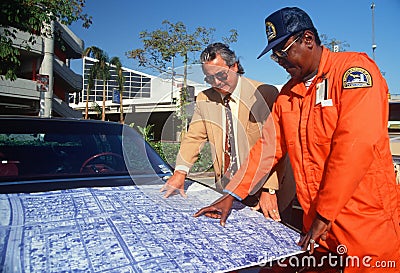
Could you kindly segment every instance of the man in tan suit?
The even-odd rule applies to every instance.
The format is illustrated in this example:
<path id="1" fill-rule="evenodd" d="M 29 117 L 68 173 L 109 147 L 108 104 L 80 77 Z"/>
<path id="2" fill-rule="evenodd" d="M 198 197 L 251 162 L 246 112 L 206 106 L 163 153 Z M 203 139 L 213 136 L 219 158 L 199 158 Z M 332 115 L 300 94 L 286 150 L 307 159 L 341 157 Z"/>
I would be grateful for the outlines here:
<path id="1" fill-rule="evenodd" d="M 208 46 L 202 53 L 200 58 L 205 79 L 212 87 L 198 94 L 194 113 L 187 133 L 183 139 L 176 161 L 175 173 L 160 190 L 165 192 L 165 198 L 178 191 L 185 197 L 184 182 L 189 171 L 198 158 L 199 153 L 206 140 L 210 143 L 213 159 L 216 185 L 217 189 L 222 190 L 229 178 L 246 159 L 251 148 L 261 136 L 262 126 L 269 114 L 273 104 L 279 92 L 275 86 L 268 85 L 243 77 L 244 70 L 234 52 L 227 45 L 220 43 L 215 43 Z M 288 182 L 285 181 L 285 190 L 281 189 L 280 192 L 284 192 L 279 208 L 281 211 L 288 206 L 294 195 L 295 189 L 291 168 L 285 168 L 289 160 L 285 160 L 273 174 L 269 177 L 262 190 L 259 207 L 263 210 L 264 215 L 275 220 L 280 220 L 280 216 L 275 191 L 279 189 L 285 177 Z M 228 149 L 225 145 L 226 134 L 228 134 L 226 112 L 230 111 L 232 116 L 233 144 L 236 156 L 229 158 L 229 167 L 225 166 L 228 160 L 225 155 Z M 224 104 L 224 98 L 229 97 L 229 111 Z M 236 169 L 232 171 L 233 165 Z"/>

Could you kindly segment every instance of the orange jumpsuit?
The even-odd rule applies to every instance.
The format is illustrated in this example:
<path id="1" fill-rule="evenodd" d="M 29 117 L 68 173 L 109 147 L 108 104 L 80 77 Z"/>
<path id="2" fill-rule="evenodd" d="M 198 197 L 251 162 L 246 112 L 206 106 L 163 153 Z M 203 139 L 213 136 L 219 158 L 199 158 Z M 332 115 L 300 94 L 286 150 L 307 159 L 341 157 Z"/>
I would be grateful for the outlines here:
<path id="1" fill-rule="evenodd" d="M 258 186 L 258 182 L 287 151 L 295 174 L 297 195 L 304 212 L 303 224 L 305 233 L 309 230 L 317 212 L 332 223 L 327 240 L 318 242 L 335 253 L 358 256 L 359 266 L 351 262 L 344 272 L 400 272 L 400 262 L 399 189 L 396 185 L 387 129 L 388 111 L 388 87 L 377 66 L 366 54 L 345 52 L 333 53 L 324 47 L 317 74 L 307 90 L 304 83 L 295 84 L 290 81 L 284 86 L 274 105 L 272 119 L 266 122 L 263 128 L 263 136 L 252 149 L 247 160 L 227 186 L 226 191 L 239 198 L 244 198 Z M 267 144 L 275 142 L 275 151 Z M 396 261 L 396 268 L 387 268 L 395 266 L 390 261 Z"/>

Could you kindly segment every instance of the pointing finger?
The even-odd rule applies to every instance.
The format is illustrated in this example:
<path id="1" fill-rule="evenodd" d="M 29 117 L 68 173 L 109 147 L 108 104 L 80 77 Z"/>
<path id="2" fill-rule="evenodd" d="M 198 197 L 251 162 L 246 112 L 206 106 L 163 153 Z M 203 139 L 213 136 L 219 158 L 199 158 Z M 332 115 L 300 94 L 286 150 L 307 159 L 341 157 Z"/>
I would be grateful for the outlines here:
<path id="1" fill-rule="evenodd" d="M 193 216 L 196 217 L 200 216 L 209 212 L 215 211 L 216 210 L 212 207 L 208 206 L 209 207 L 205 207 L 196 212 Z"/>
<path id="2" fill-rule="evenodd" d="M 179 191 L 181 196 L 185 198 L 187 198 L 187 194 L 186 194 L 184 189 L 180 189 Z"/>
<path id="3" fill-rule="evenodd" d="M 174 193 L 176 189 L 172 188 L 168 188 L 166 191 L 165 196 L 164 194 L 164 198 L 168 198 L 170 196 Z"/>
<path id="4" fill-rule="evenodd" d="M 167 184 L 165 184 L 161 187 L 160 192 L 161 192 L 165 191 L 167 186 Z"/>

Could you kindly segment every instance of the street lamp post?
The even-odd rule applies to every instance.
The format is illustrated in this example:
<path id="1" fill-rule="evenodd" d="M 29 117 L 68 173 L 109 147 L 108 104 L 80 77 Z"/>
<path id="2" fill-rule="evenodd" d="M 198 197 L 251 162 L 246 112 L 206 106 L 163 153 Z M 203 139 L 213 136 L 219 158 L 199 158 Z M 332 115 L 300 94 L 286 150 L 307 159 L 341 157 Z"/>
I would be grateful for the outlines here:
<path id="1" fill-rule="evenodd" d="M 173 104 L 174 98 L 173 92 L 174 90 L 174 72 L 175 74 L 174 69 L 174 56 L 172 56 L 172 61 L 171 76 L 171 104 Z"/>
<path id="2" fill-rule="evenodd" d="M 373 60 L 375 60 L 375 50 L 377 46 L 375 43 L 375 36 L 374 19 L 374 15 L 375 5 L 373 1 L 371 5 L 372 17 L 372 46 Z"/>

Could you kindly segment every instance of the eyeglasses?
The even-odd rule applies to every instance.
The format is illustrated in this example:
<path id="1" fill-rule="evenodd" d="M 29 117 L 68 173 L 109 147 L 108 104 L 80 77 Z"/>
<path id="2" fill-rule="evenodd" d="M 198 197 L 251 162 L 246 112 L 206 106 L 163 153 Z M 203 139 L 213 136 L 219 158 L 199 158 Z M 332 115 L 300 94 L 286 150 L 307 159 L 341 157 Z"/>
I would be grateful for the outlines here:
<path id="1" fill-rule="evenodd" d="M 288 53 L 287 52 L 290 48 L 301 36 L 300 34 L 296 39 L 291 42 L 285 49 L 281 50 L 274 51 L 270 56 L 273 61 L 278 62 L 279 62 L 279 60 L 283 58 L 287 58 L 288 57 Z"/>
<path id="2" fill-rule="evenodd" d="M 230 65 L 229 67 L 226 71 L 222 71 L 215 73 L 217 74 L 205 76 L 204 81 L 208 83 L 209 84 L 213 84 L 215 83 L 215 79 L 216 77 L 219 81 L 223 81 L 227 80 L 228 76 L 228 71 L 229 73 Z"/>

